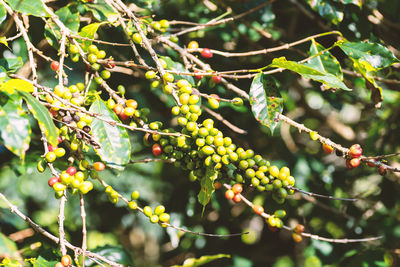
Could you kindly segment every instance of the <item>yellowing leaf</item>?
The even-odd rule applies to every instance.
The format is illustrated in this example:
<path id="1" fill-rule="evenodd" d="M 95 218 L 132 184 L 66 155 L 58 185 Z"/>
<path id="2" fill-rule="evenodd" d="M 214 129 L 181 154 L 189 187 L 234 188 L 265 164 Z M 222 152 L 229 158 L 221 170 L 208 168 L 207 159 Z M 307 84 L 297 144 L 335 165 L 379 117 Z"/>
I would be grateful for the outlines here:
<path id="1" fill-rule="evenodd" d="M 32 84 L 26 81 L 19 79 L 12 79 L 3 84 L 1 90 L 3 90 L 10 94 L 14 94 L 16 90 L 31 93 L 34 91 L 34 88 Z"/>

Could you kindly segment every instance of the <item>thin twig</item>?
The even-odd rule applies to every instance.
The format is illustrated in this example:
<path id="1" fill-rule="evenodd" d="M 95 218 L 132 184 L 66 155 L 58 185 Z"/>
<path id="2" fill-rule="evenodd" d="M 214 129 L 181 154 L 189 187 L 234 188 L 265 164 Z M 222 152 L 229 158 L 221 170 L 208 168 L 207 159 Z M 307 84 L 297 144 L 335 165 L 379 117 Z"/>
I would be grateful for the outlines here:
<path id="1" fill-rule="evenodd" d="M 82 227 L 82 247 L 81 245 L 82 251 L 82 267 L 85 267 L 85 260 L 87 245 L 87 238 L 86 219 L 86 215 L 84 203 L 84 199 L 82 194 L 80 194 L 80 205 L 81 209 Z"/>

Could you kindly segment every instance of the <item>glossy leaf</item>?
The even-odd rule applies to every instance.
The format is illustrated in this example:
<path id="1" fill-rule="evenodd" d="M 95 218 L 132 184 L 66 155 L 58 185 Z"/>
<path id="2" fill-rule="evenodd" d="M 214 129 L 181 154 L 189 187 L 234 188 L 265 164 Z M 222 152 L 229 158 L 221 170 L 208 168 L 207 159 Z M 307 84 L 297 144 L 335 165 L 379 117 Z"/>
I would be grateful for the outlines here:
<path id="1" fill-rule="evenodd" d="M 171 59 L 172 58 L 165 56 L 159 57 L 162 59 L 167 63 L 167 69 L 177 71 L 184 72 L 188 72 L 188 71 L 184 66 L 184 65 Z M 192 76 L 184 75 L 178 75 L 174 74 L 176 80 L 181 79 L 186 79 L 190 83 L 195 86 L 195 82 Z"/>
<path id="2" fill-rule="evenodd" d="M 114 23 L 118 18 L 118 14 L 114 12 L 114 10 L 105 3 L 104 0 L 98 0 L 96 4 L 86 4 L 87 9 L 92 12 L 93 16 L 99 21 L 109 21 L 110 23 Z"/>
<path id="3" fill-rule="evenodd" d="M 75 11 L 73 7 L 71 6 L 66 6 L 59 9 L 55 12 L 56 14 L 59 18 L 62 23 L 74 33 L 77 33 L 79 29 L 80 23 L 79 17 L 79 13 Z M 61 35 L 59 27 L 52 21 L 49 21 L 50 26 L 48 25 L 45 26 L 45 36 L 47 40 L 50 44 L 51 45 L 57 48 L 58 46 L 58 40 L 61 39 Z"/>
<path id="4" fill-rule="evenodd" d="M 124 249 L 123 248 L 109 245 L 104 246 L 96 248 L 92 250 L 95 253 L 104 257 L 114 262 L 118 262 L 118 263 L 123 265 L 124 266 L 134 266 L 134 263 L 128 252 Z M 85 266 L 91 267 L 92 266 L 98 266 L 95 262 L 91 260 L 86 258 L 85 262 Z"/>
<path id="5" fill-rule="evenodd" d="M 279 58 L 275 58 L 272 63 L 269 67 L 277 67 L 287 69 L 295 72 L 307 79 L 311 79 L 323 83 L 326 88 L 334 88 L 346 90 L 350 91 L 350 89 L 336 76 L 330 73 L 322 72 L 315 68 L 308 66 L 292 61 L 287 61 L 285 57 L 281 57 Z"/>
<path id="6" fill-rule="evenodd" d="M 189 258 L 184 261 L 183 265 L 174 265 L 174 267 L 194 267 L 201 266 L 215 260 L 223 258 L 228 258 L 232 257 L 228 254 L 218 254 L 214 255 L 206 255 L 202 256 L 199 258 Z"/>
<path id="7" fill-rule="evenodd" d="M 85 37 L 91 39 L 93 39 L 95 34 L 97 31 L 100 25 L 105 24 L 103 23 L 92 23 L 82 28 L 80 32 L 79 33 L 80 36 Z M 83 41 L 84 46 L 84 50 L 85 49 L 90 46 L 92 42 L 90 41 Z"/>
<path id="8" fill-rule="evenodd" d="M 332 74 L 340 78 L 340 80 L 343 80 L 343 75 L 339 61 L 328 51 L 327 51 L 323 54 L 313 58 L 308 62 L 303 64 L 305 65 L 316 69 L 321 72 L 324 72 Z M 312 56 L 317 54 L 324 50 L 325 50 L 325 48 L 314 40 L 313 39 L 309 50 L 309 56 Z"/>
<path id="9" fill-rule="evenodd" d="M 357 61 L 364 66 L 367 71 L 376 71 L 381 69 L 392 65 L 400 61 L 394 56 L 392 52 L 385 47 L 380 44 L 376 43 L 364 42 L 355 42 L 341 41 L 336 43 L 353 61 Z"/>
<path id="10" fill-rule="evenodd" d="M 41 104 L 38 100 L 28 93 L 23 91 L 19 91 L 19 92 L 27 103 L 30 110 L 33 115 L 38 122 L 39 126 L 46 136 L 48 143 L 54 146 L 58 146 L 58 135 L 57 130 L 51 117 L 48 110 Z"/>
<path id="11" fill-rule="evenodd" d="M 277 114 L 282 112 L 283 108 L 283 101 L 280 95 L 275 79 L 271 76 L 260 73 L 255 76 L 252 82 L 250 89 L 249 95 L 252 112 L 254 116 L 261 124 L 267 126 L 270 130 L 272 134 L 278 123 L 276 120 Z"/>
<path id="12" fill-rule="evenodd" d="M 319 15 L 329 20 L 333 23 L 337 25 L 338 24 L 343 20 L 344 14 L 328 1 L 326 0 L 307 0 L 308 5 L 315 11 L 319 13 Z"/>
<path id="13" fill-rule="evenodd" d="M 125 165 L 129 162 L 131 153 L 131 146 L 128 134 L 125 128 L 117 126 L 113 126 L 95 117 L 91 125 L 93 135 L 102 147 L 95 151 L 108 166 L 119 169 L 123 169 Z M 107 107 L 103 100 L 99 99 L 93 102 L 90 108 L 91 112 L 102 114 L 101 117 L 110 120 L 119 121 L 117 115 Z"/>
<path id="14" fill-rule="evenodd" d="M 16 256 L 13 254 L 16 254 L 18 250 L 18 248 L 15 242 L 10 239 L 2 233 L 0 231 L 0 254 L 3 256 Z"/>
<path id="15" fill-rule="evenodd" d="M 387 48 L 381 45 L 376 43 L 362 42 L 354 42 L 342 41 L 337 43 L 340 48 L 345 52 L 348 57 L 352 60 L 354 69 L 362 75 L 367 81 L 367 86 L 371 91 L 371 100 L 375 103 L 376 107 L 380 107 L 383 100 L 382 92 L 382 88 L 373 77 L 377 75 L 378 70 L 388 67 L 400 61 Z"/>
<path id="16" fill-rule="evenodd" d="M 0 66 L 1 66 L 9 72 L 13 73 L 20 69 L 23 65 L 23 62 L 21 57 L 16 57 L 18 58 L 1 58 L 0 61 Z"/>
<path id="17" fill-rule="evenodd" d="M 0 5 L 0 24 L 5 20 L 7 16 L 7 12 L 4 6 Z"/>
<path id="18" fill-rule="evenodd" d="M 57 261 L 50 261 L 50 262 L 43 258 L 44 257 L 39 256 L 35 261 L 33 264 L 33 267 L 54 267 L 57 263 Z"/>
<path id="19" fill-rule="evenodd" d="M 10 94 L 14 94 L 15 92 L 15 90 L 22 91 L 26 92 L 31 93 L 34 91 L 34 88 L 32 84 L 24 80 L 20 79 L 10 79 L 1 86 L 1 90 L 3 90 Z"/>
<path id="20" fill-rule="evenodd" d="M 217 179 L 218 173 L 216 170 L 214 170 L 213 166 L 209 166 L 211 167 L 207 167 L 205 176 L 201 178 L 201 189 L 198 195 L 198 199 L 199 203 L 203 205 L 203 213 L 205 208 L 205 207 L 209 202 L 211 198 L 211 195 L 215 192 L 214 181 Z"/>
<path id="21" fill-rule="evenodd" d="M 31 15 L 39 17 L 45 17 L 49 16 L 46 11 L 41 0 L 6 0 L 12 9 L 20 12 L 26 15 Z"/>
<path id="22" fill-rule="evenodd" d="M 15 103 L 10 99 L 4 106 L 0 106 L 0 121 L 1 137 L 4 144 L 6 148 L 24 160 L 25 154 L 29 147 L 31 130 L 29 120 L 27 116 L 21 106 Z"/>

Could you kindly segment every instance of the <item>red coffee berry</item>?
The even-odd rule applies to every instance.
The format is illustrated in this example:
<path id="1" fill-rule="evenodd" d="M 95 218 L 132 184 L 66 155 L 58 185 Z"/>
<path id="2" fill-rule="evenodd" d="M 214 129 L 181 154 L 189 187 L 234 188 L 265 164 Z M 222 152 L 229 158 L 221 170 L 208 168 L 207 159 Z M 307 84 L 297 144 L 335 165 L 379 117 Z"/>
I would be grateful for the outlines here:
<path id="1" fill-rule="evenodd" d="M 66 173 L 67 173 L 71 176 L 76 175 L 74 174 L 78 171 L 77 170 L 75 167 L 71 166 L 66 169 Z"/>
<path id="2" fill-rule="evenodd" d="M 347 159 L 346 162 L 346 167 L 350 170 L 354 168 L 351 164 L 350 161 L 350 159 Z"/>
<path id="3" fill-rule="evenodd" d="M 48 184 L 50 187 L 54 187 L 53 186 L 56 182 L 60 182 L 60 181 L 59 177 L 52 177 L 48 180 Z"/>
<path id="4" fill-rule="evenodd" d="M 368 158 L 369 162 L 367 162 L 367 165 L 370 167 L 374 167 L 377 165 L 375 164 L 376 160 L 374 159 L 369 159 Z"/>
<path id="5" fill-rule="evenodd" d="M 302 236 L 298 234 L 294 233 L 292 233 L 292 237 L 295 242 L 300 243 L 302 240 Z"/>
<path id="6" fill-rule="evenodd" d="M 59 65 L 59 62 L 56 61 L 52 61 L 50 66 L 53 71 L 57 71 L 59 67 L 60 63 Z"/>
<path id="7" fill-rule="evenodd" d="M 212 58 L 213 54 L 211 50 L 207 48 L 203 48 L 205 49 L 202 49 L 201 54 L 202 57 L 207 58 Z"/>
<path id="8" fill-rule="evenodd" d="M 359 144 L 355 144 L 351 146 L 349 150 L 349 156 L 351 156 L 353 158 L 358 158 L 362 155 L 362 151 L 363 151 L 360 145 Z"/>
<path id="9" fill-rule="evenodd" d="M 384 166 L 380 166 L 378 169 L 379 174 L 383 176 L 385 176 L 387 173 L 387 168 Z"/>
<path id="10" fill-rule="evenodd" d="M 304 225 L 300 224 L 299 224 L 294 228 L 294 232 L 298 234 L 299 234 L 303 233 L 305 229 Z"/>
<path id="11" fill-rule="evenodd" d="M 53 145 L 48 145 L 48 149 L 51 153 L 52 152 L 58 147 L 51 146 Z"/>
<path id="12" fill-rule="evenodd" d="M 154 156 L 158 156 L 161 155 L 162 151 L 162 149 L 160 145 L 158 144 L 154 144 L 152 147 L 152 152 Z"/>
<path id="13" fill-rule="evenodd" d="M 61 259 L 61 264 L 65 267 L 70 266 L 72 263 L 72 258 L 68 255 L 64 255 Z"/>
<path id="14" fill-rule="evenodd" d="M 212 76 L 212 79 L 215 84 L 217 84 L 221 82 L 222 78 L 221 76 Z"/>
<path id="15" fill-rule="evenodd" d="M 195 75 L 195 78 L 199 80 L 200 80 L 204 77 L 201 75 Z M 200 71 L 194 71 L 194 73 L 198 73 Z"/>

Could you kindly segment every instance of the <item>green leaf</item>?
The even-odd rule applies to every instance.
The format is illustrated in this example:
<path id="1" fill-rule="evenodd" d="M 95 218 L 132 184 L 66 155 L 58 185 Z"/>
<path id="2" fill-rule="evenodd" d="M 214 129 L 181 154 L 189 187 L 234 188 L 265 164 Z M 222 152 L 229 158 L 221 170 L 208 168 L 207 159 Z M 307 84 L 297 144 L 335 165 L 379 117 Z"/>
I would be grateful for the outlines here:
<path id="1" fill-rule="evenodd" d="M 363 42 L 355 42 L 341 41 L 336 43 L 352 61 L 358 61 L 359 65 L 363 65 L 367 71 L 376 71 L 385 68 L 394 64 L 400 62 L 393 54 L 392 52 L 382 45 L 377 43 Z"/>
<path id="2" fill-rule="evenodd" d="M 267 126 L 270 130 L 272 134 L 274 130 L 278 123 L 275 119 L 277 118 L 277 113 L 281 113 L 283 109 L 283 101 L 278 90 L 276 80 L 272 76 L 266 75 L 259 73 L 254 78 L 251 85 L 249 95 L 251 108 L 254 116 L 261 124 Z"/>
<path id="3" fill-rule="evenodd" d="M 319 258 L 315 256 L 311 256 L 307 257 L 304 263 L 304 266 L 307 267 L 321 267 L 322 265 L 322 264 Z"/>
<path id="4" fill-rule="evenodd" d="M 0 106 L 0 121 L 1 137 L 6 148 L 24 160 L 25 153 L 29 147 L 31 130 L 28 118 L 21 106 L 16 104 L 12 100 L 8 100 L 5 106 Z"/>
<path id="5" fill-rule="evenodd" d="M 167 64 L 167 69 L 176 71 L 185 72 L 189 72 L 184 66 L 184 65 L 171 59 L 170 57 L 166 56 L 161 56 L 160 58 L 164 60 Z M 185 79 L 194 86 L 195 84 L 195 82 L 192 76 L 186 75 L 178 75 L 174 74 L 175 78 L 175 80 L 181 79 Z"/>
<path id="6" fill-rule="evenodd" d="M 26 15 L 31 15 L 39 17 L 48 17 L 49 15 L 46 11 L 41 0 L 6 0 L 12 9 L 20 12 Z"/>
<path id="7" fill-rule="evenodd" d="M 109 21 L 110 23 L 114 23 L 118 18 L 118 14 L 114 12 L 114 10 L 105 3 L 104 0 L 100 0 L 95 4 L 87 4 L 85 5 L 89 8 L 87 9 L 92 12 L 93 16 L 99 21 Z"/>
<path id="8" fill-rule="evenodd" d="M 20 79 L 10 79 L 0 87 L 0 90 L 3 90 L 10 94 L 12 94 L 17 90 L 26 92 L 31 93 L 34 91 L 34 88 L 32 84 L 24 80 Z"/>
<path id="9" fill-rule="evenodd" d="M 5 20 L 7 16 L 7 12 L 4 6 L 0 5 L 0 24 Z"/>
<path id="10" fill-rule="evenodd" d="M 0 37 L 0 43 L 3 44 L 9 48 L 8 44 L 7 39 L 5 36 L 1 36 L 3 37 Z"/>
<path id="11" fill-rule="evenodd" d="M 79 13 L 75 10 L 74 6 L 66 6 L 59 9 L 55 12 L 56 14 L 59 18 L 62 23 L 74 33 L 77 33 L 79 29 L 80 23 L 79 17 Z M 48 21 L 49 25 L 46 24 L 45 29 L 45 36 L 50 45 L 51 45 L 56 48 L 58 48 L 58 40 L 61 39 L 61 35 L 59 27 L 52 21 Z"/>
<path id="12" fill-rule="evenodd" d="M 0 66 L 5 67 L 3 68 L 7 70 L 7 72 L 13 73 L 20 69 L 23 65 L 23 62 L 21 57 L 16 57 L 18 58 L 1 58 L 0 61 Z"/>
<path id="13" fill-rule="evenodd" d="M 18 250 L 16 243 L 10 239 L 2 233 L 0 233 L 0 255 L 2 255 L 2 257 L 7 256 L 15 256 Z"/>
<path id="14" fill-rule="evenodd" d="M 202 256 L 199 258 L 189 258 L 184 261 L 183 265 L 174 265 L 174 267 L 195 267 L 203 265 L 215 260 L 223 258 L 228 258 L 232 257 L 228 254 L 218 254 L 214 255 L 206 255 Z"/>
<path id="15" fill-rule="evenodd" d="M 344 16 L 343 12 L 339 11 L 333 4 L 326 0 L 307 0 L 308 5 L 315 11 L 319 13 L 319 15 L 320 15 L 326 19 L 330 20 L 333 23 L 337 25 L 338 24 L 342 21 Z"/>
<path id="16" fill-rule="evenodd" d="M 47 139 L 48 143 L 54 146 L 58 146 L 58 135 L 57 130 L 50 115 L 48 110 L 36 99 L 31 95 L 28 93 L 23 91 L 19 91 L 19 92 L 22 96 L 29 106 L 28 106 L 33 115 L 38 122 L 39 126 L 45 134 Z"/>
<path id="17" fill-rule="evenodd" d="M 303 77 L 307 79 L 311 79 L 322 83 L 328 88 L 336 88 L 351 91 L 340 79 L 334 75 L 330 73 L 322 72 L 314 68 L 292 61 L 287 61 L 285 57 L 281 57 L 279 58 L 274 58 L 272 64 L 268 67 L 277 67 L 287 69 L 295 72 L 299 74 Z"/>
<path id="18" fill-rule="evenodd" d="M 3 84 L 1 83 L 3 83 L 8 80 L 9 80 L 9 77 L 8 77 L 6 69 L 4 69 L 1 65 L 0 68 L 0 89 L 2 85 L 3 87 Z"/>
<path id="19" fill-rule="evenodd" d="M 211 198 L 211 195 L 215 192 L 214 181 L 217 179 L 218 173 L 216 170 L 214 170 L 213 166 L 208 166 L 210 167 L 207 167 L 205 176 L 201 178 L 201 189 L 199 193 L 198 194 L 198 199 L 199 203 L 203 205 L 203 213 L 205 208 L 205 207 L 209 202 Z"/>
<path id="20" fill-rule="evenodd" d="M 375 81 L 374 76 L 376 76 L 378 71 L 400 61 L 394 56 L 392 52 L 385 47 L 381 45 L 376 43 L 364 42 L 355 42 L 341 41 L 336 43 L 346 54 L 352 61 L 354 69 L 358 72 L 365 78 L 367 82 L 367 86 L 371 91 L 371 99 L 375 104 L 376 107 L 379 108 L 383 100 L 382 91 L 382 87 Z"/>
<path id="21" fill-rule="evenodd" d="M 327 51 L 323 54 L 313 58 L 308 62 L 303 64 L 305 65 L 316 69 L 321 72 L 324 72 L 332 74 L 340 78 L 340 80 L 343 80 L 343 75 L 340 64 L 336 58 L 328 51 Z M 309 56 L 312 56 L 317 54 L 324 50 L 325 50 L 325 48 L 313 39 L 309 50 Z"/>
<path id="22" fill-rule="evenodd" d="M 92 251 L 97 254 L 102 256 L 112 261 L 117 262 L 122 265 L 125 266 L 134 266 L 134 263 L 128 252 L 124 249 L 123 248 L 114 246 L 107 245 L 105 246 L 96 248 Z M 85 262 L 85 266 L 91 267 L 98 266 L 96 263 L 91 260 L 86 258 Z"/>
<path id="23" fill-rule="evenodd" d="M 100 157 L 108 166 L 122 170 L 126 164 L 130 161 L 131 151 L 131 146 L 128 134 L 125 128 L 117 126 L 113 126 L 101 120 L 94 118 L 91 125 L 93 136 L 97 139 L 101 146 L 96 152 Z M 119 120 L 116 114 L 107 107 L 103 100 L 97 99 L 90 107 L 91 112 L 102 114 L 102 118 L 118 122 Z"/>
<path id="24" fill-rule="evenodd" d="M 333 0 L 333 1 L 347 5 L 348 4 L 352 4 L 356 5 L 360 7 L 362 6 L 362 0 Z"/>
<path id="25" fill-rule="evenodd" d="M 93 23 L 83 27 L 79 33 L 80 36 L 85 37 L 90 39 L 94 39 L 94 36 L 98 29 L 100 25 L 107 23 L 105 22 L 101 23 Z M 84 46 L 84 50 L 85 49 L 90 46 L 92 42 L 87 40 L 88 41 L 83 41 Z"/>
<path id="26" fill-rule="evenodd" d="M 35 261 L 33 264 L 33 267 L 54 267 L 57 263 L 57 261 L 50 261 L 50 262 L 43 258 L 44 257 L 39 256 Z"/>

